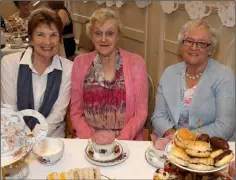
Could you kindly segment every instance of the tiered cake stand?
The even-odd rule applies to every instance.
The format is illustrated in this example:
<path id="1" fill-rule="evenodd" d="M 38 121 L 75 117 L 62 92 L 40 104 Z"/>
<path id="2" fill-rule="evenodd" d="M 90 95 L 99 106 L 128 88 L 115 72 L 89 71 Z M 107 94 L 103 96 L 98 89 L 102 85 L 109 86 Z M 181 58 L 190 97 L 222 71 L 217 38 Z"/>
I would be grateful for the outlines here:
<path id="1" fill-rule="evenodd" d="M 24 159 L 27 154 L 31 151 L 32 147 L 32 145 L 27 145 L 29 146 L 25 146 L 21 148 L 21 149 L 11 156 L 1 156 L 1 179 L 5 180 L 6 175 L 5 172 L 5 168 L 8 166 L 10 166 L 10 168 L 13 168 L 18 166 L 25 161 L 24 160 Z"/>

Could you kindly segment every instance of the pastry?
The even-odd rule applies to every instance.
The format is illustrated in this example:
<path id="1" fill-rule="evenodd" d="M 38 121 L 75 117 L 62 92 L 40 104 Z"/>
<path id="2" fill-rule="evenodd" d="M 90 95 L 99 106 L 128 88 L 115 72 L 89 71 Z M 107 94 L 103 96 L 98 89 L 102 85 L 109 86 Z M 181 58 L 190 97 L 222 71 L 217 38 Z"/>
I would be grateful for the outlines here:
<path id="1" fill-rule="evenodd" d="M 170 160 L 174 162 L 183 166 L 188 166 L 188 165 L 190 158 L 185 152 L 184 150 L 180 148 L 175 146 L 176 147 L 172 147 L 171 151 L 168 154 Z"/>
<path id="2" fill-rule="evenodd" d="M 191 141 L 193 142 L 189 142 L 186 146 L 185 152 L 189 155 L 195 157 L 209 157 L 211 152 L 211 148 L 209 143 L 201 141 Z"/>
<path id="3" fill-rule="evenodd" d="M 229 149 L 229 145 L 227 141 L 221 138 L 217 137 L 211 137 L 210 140 L 211 147 L 212 146 L 217 149 Z"/>
<path id="4" fill-rule="evenodd" d="M 228 163 L 233 159 L 234 155 L 232 151 L 233 150 L 226 150 L 221 154 L 219 155 L 214 158 L 215 166 L 217 166 L 217 167 L 226 165 Z"/>
<path id="5" fill-rule="evenodd" d="M 189 168 L 202 171 L 206 171 L 214 169 L 214 160 L 211 158 L 191 158 L 189 163 L 188 166 Z"/>
<path id="6" fill-rule="evenodd" d="M 188 144 L 188 141 L 195 141 L 196 139 L 196 138 L 195 134 L 186 128 L 183 128 L 179 129 L 176 133 L 174 137 L 174 143 L 178 146 L 184 149 L 186 148 L 186 144 Z"/>
<path id="7" fill-rule="evenodd" d="M 224 151 L 222 149 L 218 149 L 213 151 L 212 151 L 210 155 L 211 158 L 214 158 L 219 155 L 223 153 Z"/>

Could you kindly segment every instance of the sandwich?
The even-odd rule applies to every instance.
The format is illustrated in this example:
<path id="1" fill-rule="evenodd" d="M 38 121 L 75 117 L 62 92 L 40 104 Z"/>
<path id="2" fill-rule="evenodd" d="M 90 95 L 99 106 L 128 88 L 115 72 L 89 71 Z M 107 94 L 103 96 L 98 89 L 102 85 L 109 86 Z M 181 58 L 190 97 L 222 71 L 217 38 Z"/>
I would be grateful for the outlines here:
<path id="1" fill-rule="evenodd" d="M 185 152 L 189 155 L 195 157 L 209 157 L 211 153 L 211 147 L 209 143 L 201 141 L 192 141 L 190 142 L 186 145 L 186 147 Z"/>
<path id="2" fill-rule="evenodd" d="M 182 128 L 180 129 L 176 132 L 176 133 L 174 137 L 174 143 L 179 147 L 185 149 L 187 144 L 188 144 L 189 141 L 195 141 L 196 139 L 196 138 L 195 134 L 186 128 Z"/>
<path id="3" fill-rule="evenodd" d="M 188 166 L 190 168 L 196 170 L 204 171 L 208 171 L 214 169 L 214 161 L 213 159 L 209 157 L 210 158 L 191 158 L 189 163 Z"/>
<path id="4" fill-rule="evenodd" d="M 186 154 L 184 150 L 176 146 L 174 146 L 168 154 L 169 159 L 173 162 L 183 166 L 188 166 L 190 159 L 190 157 Z"/>
<path id="5" fill-rule="evenodd" d="M 93 180 L 97 180 L 101 179 L 101 176 L 100 169 L 96 167 L 97 168 L 92 168 L 93 167 L 89 168 L 78 168 L 72 169 L 67 172 L 63 172 L 57 173 L 58 172 L 53 172 L 49 174 L 48 173 L 47 180 L 72 180 L 70 179 L 82 180 L 86 179 Z"/>
<path id="6" fill-rule="evenodd" d="M 96 167 L 97 168 L 75 168 L 74 171 L 74 179 L 82 180 L 84 179 L 88 179 L 92 180 L 97 179 L 101 179 L 100 169 Z"/>
<path id="7" fill-rule="evenodd" d="M 74 179 L 73 170 L 71 170 L 67 172 L 63 172 L 57 173 L 58 172 L 53 172 L 49 174 L 48 173 L 47 180 L 61 180 Z"/>

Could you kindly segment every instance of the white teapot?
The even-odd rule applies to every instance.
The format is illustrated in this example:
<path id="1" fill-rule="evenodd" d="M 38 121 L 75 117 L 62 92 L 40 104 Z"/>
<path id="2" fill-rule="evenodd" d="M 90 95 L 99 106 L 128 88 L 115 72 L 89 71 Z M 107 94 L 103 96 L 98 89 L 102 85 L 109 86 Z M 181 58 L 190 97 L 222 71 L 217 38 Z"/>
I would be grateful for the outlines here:
<path id="1" fill-rule="evenodd" d="M 1 156 L 4 157 L 8 156 L 12 156 L 17 152 L 24 146 L 36 143 L 40 141 L 46 137 L 48 129 L 48 125 L 43 115 L 34 110 L 29 109 L 23 110 L 18 112 L 14 111 L 10 105 L 2 105 L 1 110 Z M 23 116 L 30 116 L 34 117 L 38 120 L 40 124 L 36 124 L 36 125 L 32 132 L 31 131 L 25 123 Z"/>

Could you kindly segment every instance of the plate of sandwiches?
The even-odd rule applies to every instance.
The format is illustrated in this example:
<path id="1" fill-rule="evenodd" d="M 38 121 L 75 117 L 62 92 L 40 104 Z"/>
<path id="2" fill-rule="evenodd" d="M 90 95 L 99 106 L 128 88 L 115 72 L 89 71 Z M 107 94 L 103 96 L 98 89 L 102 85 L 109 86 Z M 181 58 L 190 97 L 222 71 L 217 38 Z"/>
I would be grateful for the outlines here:
<path id="1" fill-rule="evenodd" d="M 192 132 L 185 128 L 180 128 L 175 134 L 174 139 L 166 147 L 165 152 L 168 158 L 172 163 L 181 168 L 192 172 L 203 173 L 210 173 L 219 171 L 227 167 L 231 160 L 233 159 L 234 155 L 233 151 L 229 149 L 228 143 L 224 139 L 217 137 L 210 137 L 206 134 L 202 134 L 197 136 Z"/>
<path id="2" fill-rule="evenodd" d="M 101 175 L 99 167 L 90 167 L 88 168 L 80 168 L 70 169 L 69 171 L 65 172 L 52 172 L 47 175 L 47 180 L 73 180 L 71 179 L 82 180 L 86 179 L 93 180 L 100 180 L 102 175 Z"/>

